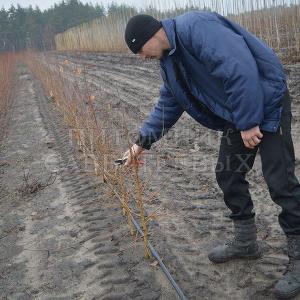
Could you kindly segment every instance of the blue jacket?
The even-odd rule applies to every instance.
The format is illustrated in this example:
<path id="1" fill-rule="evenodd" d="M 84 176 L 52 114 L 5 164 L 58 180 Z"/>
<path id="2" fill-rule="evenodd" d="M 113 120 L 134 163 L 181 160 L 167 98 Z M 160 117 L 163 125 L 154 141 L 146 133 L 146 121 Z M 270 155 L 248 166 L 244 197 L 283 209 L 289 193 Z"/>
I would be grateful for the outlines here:
<path id="1" fill-rule="evenodd" d="M 246 130 L 259 125 L 260 129 L 271 132 L 276 132 L 279 125 L 282 109 L 279 101 L 284 95 L 287 89 L 286 76 L 280 61 L 272 49 L 244 28 L 215 12 L 192 11 L 173 18 L 161 20 L 162 24 L 172 48 L 160 59 L 160 69 L 163 83 L 160 89 L 160 98 L 148 117 L 144 122 L 140 130 L 140 135 L 137 143 L 149 150 L 152 143 L 160 139 L 176 122 L 185 111 L 198 122 L 207 127 L 216 130 L 223 130 L 226 121 L 232 122 L 238 130 Z M 213 114 L 206 113 L 198 108 L 197 101 L 208 108 Z M 174 67 L 174 61 L 179 68 L 181 76 L 179 79 Z M 190 99 L 192 94 L 194 100 Z"/>

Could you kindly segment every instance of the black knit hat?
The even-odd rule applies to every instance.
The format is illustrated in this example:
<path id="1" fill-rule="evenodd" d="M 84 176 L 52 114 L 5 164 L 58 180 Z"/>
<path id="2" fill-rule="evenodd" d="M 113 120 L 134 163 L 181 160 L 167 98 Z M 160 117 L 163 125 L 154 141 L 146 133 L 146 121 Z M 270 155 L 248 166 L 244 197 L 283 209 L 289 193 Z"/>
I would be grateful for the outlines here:
<path id="1" fill-rule="evenodd" d="M 153 16 L 142 14 L 138 14 L 140 15 L 133 16 L 128 22 L 126 26 L 125 33 L 125 40 L 130 50 L 135 54 L 139 51 L 148 40 L 159 30 L 162 26 L 161 22 L 152 17 Z"/>

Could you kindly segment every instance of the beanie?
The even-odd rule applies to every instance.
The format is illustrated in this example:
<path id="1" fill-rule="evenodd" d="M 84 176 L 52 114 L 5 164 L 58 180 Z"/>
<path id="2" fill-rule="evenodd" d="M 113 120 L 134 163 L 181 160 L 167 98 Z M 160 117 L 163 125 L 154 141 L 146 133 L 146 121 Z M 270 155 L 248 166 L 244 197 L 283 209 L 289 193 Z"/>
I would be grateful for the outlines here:
<path id="1" fill-rule="evenodd" d="M 162 26 L 161 22 L 152 17 L 151 15 L 140 14 L 135 16 L 131 17 L 126 26 L 125 33 L 125 40 L 130 50 L 135 54 L 139 51 L 148 40 L 159 30 Z"/>

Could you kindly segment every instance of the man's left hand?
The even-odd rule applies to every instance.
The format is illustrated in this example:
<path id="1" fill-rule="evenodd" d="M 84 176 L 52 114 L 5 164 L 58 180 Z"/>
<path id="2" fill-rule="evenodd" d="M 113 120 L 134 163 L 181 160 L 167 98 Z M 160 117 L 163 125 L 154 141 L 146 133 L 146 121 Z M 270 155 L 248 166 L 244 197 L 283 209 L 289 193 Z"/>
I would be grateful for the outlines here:
<path id="1" fill-rule="evenodd" d="M 263 136 L 258 126 L 255 127 L 248 130 L 242 131 L 241 132 L 241 136 L 243 140 L 245 146 L 249 148 L 254 149 L 261 141 L 261 139 Z"/>

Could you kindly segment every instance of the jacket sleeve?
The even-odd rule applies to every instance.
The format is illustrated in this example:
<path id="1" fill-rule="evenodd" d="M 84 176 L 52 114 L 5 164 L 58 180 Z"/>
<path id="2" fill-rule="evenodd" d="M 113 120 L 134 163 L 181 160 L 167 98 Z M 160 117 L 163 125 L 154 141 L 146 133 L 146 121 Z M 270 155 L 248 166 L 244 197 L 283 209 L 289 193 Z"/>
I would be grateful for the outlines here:
<path id="1" fill-rule="evenodd" d="M 184 110 L 176 100 L 173 96 L 166 82 L 161 85 L 160 92 L 160 96 L 158 101 L 152 110 L 150 114 L 143 124 L 140 130 L 139 135 L 135 143 L 139 145 L 145 149 L 150 149 L 152 144 L 160 139 L 163 135 L 167 133 L 170 128 L 175 124 L 182 114 Z"/>
<path id="2" fill-rule="evenodd" d="M 264 113 L 264 96 L 259 77 L 259 73 L 256 62 L 251 53 L 243 37 L 225 26 L 220 22 L 213 20 L 202 20 L 200 17 L 195 19 L 187 31 L 189 35 L 190 47 L 191 53 L 204 64 L 211 75 L 222 80 L 225 92 L 228 97 L 223 101 L 227 101 L 231 110 L 233 122 L 238 130 L 246 130 L 254 127 L 262 122 Z"/>

